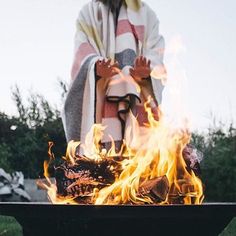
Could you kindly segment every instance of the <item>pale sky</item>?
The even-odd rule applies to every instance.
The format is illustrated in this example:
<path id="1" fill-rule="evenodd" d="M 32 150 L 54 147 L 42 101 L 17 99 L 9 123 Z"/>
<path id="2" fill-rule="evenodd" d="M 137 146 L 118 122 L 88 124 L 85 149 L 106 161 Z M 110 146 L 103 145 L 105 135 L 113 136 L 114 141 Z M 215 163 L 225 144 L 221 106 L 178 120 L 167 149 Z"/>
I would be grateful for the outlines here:
<path id="1" fill-rule="evenodd" d="M 160 21 L 160 33 L 165 37 L 167 48 L 172 39 L 180 36 L 186 50 L 181 56 L 181 66 L 187 75 L 189 96 L 187 98 L 190 108 L 191 115 L 195 128 L 202 129 L 212 123 L 211 113 L 224 122 L 236 121 L 236 13 L 236 0 L 217 1 L 213 0 L 146 0 L 145 2 L 150 5 L 157 15 Z M 68 81 L 70 80 L 70 72 L 73 55 L 73 39 L 75 31 L 75 21 L 81 6 L 88 2 L 87 0 L 0 0 L 0 77 L 1 81 L 0 92 L 0 110 L 10 114 L 15 114 L 15 107 L 11 97 L 11 86 L 18 84 L 22 91 L 25 98 L 31 90 L 41 93 L 53 104 L 60 106 L 57 78 L 60 77 Z"/>

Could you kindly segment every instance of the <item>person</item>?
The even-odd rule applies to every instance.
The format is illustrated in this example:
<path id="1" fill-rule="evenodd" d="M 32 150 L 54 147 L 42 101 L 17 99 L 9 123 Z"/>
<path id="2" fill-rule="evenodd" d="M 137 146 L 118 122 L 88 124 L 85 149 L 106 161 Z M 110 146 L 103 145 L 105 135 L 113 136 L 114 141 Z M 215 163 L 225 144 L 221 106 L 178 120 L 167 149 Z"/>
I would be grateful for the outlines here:
<path id="1" fill-rule="evenodd" d="M 164 39 L 159 33 L 159 21 L 154 11 L 145 3 L 139 0 L 92 0 L 81 9 L 77 21 L 77 29 L 75 37 L 75 52 L 71 75 L 72 79 L 63 110 L 63 122 L 67 141 L 75 140 L 84 143 L 86 135 L 94 124 L 98 123 L 106 127 L 102 141 L 104 147 L 108 148 L 111 142 L 111 136 L 118 148 L 125 137 L 126 128 L 129 121 L 130 110 L 135 117 L 141 127 L 147 120 L 147 115 L 144 109 L 144 103 L 151 97 L 151 106 L 154 114 L 157 118 L 157 108 L 162 99 L 162 92 L 164 87 L 160 78 L 165 75 L 165 68 L 163 64 L 164 44 Z M 155 69 L 159 79 L 153 77 L 151 72 Z"/>

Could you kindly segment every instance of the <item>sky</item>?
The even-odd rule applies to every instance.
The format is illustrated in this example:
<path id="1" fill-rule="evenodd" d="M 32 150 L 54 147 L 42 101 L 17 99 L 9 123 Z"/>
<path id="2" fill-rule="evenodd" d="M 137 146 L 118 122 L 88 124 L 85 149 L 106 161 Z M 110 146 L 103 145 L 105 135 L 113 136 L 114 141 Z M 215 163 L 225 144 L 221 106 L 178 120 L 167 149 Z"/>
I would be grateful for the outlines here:
<path id="1" fill-rule="evenodd" d="M 179 64 L 187 79 L 188 96 L 184 98 L 188 104 L 192 119 L 194 129 L 202 130 L 213 124 L 213 116 L 217 120 L 227 124 L 233 120 L 236 121 L 236 12 L 236 0 L 219 1 L 211 0 L 147 0 L 145 2 L 150 5 L 157 15 L 160 21 L 160 33 L 165 37 L 167 54 L 165 60 L 168 72 L 169 67 L 168 50 L 173 40 L 180 38 L 185 50 L 181 54 L 178 60 Z M 17 112 L 11 97 L 11 89 L 16 83 L 20 88 L 25 99 L 31 91 L 43 94 L 51 103 L 61 107 L 60 90 L 57 82 L 59 78 L 70 82 L 70 73 L 73 56 L 73 42 L 75 31 L 75 22 L 80 8 L 89 0 L 0 0 L 1 5 L 0 12 L 0 78 L 1 82 L 0 91 L 0 111 L 13 115 Z"/>

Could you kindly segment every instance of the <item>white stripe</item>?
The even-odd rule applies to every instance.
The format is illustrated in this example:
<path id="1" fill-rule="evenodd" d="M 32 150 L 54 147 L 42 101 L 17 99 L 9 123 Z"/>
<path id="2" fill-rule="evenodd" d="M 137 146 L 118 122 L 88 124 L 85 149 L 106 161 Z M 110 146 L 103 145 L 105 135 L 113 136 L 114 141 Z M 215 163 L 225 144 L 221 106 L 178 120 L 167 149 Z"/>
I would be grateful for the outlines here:
<path id="1" fill-rule="evenodd" d="M 110 138 L 111 136 L 114 141 L 118 141 L 122 140 L 121 127 L 121 123 L 119 119 L 117 118 L 103 118 L 102 123 L 103 126 L 107 127 L 104 131 L 104 136 L 102 140 L 102 142 L 111 142 L 111 138 Z"/>
<path id="2" fill-rule="evenodd" d="M 116 53 L 119 53 L 127 49 L 127 45 L 129 45 L 128 48 L 135 51 L 136 53 L 136 44 L 134 36 L 132 32 L 127 32 L 127 33 L 120 35 L 116 37 Z"/>

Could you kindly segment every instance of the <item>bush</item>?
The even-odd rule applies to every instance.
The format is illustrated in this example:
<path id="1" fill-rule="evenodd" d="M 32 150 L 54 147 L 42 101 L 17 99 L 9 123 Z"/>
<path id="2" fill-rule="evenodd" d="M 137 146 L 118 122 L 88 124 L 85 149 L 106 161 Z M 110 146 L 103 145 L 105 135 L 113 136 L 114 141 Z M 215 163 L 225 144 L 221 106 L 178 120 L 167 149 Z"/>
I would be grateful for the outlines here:
<path id="1" fill-rule="evenodd" d="M 10 117 L 3 113 L 0 113 L 0 166 L 7 171 L 18 170 L 23 171 L 26 178 L 35 178 L 42 177 L 43 169 L 43 161 L 48 158 L 47 151 L 49 141 L 53 141 L 55 145 L 54 151 L 56 156 L 62 156 L 66 149 L 66 142 L 62 123 L 58 109 L 53 107 L 47 102 L 43 96 L 36 94 L 31 94 L 28 98 L 27 106 L 23 104 L 19 89 L 16 87 L 13 92 L 13 97 L 17 107 L 18 113 L 18 117 Z"/>
<path id="2" fill-rule="evenodd" d="M 220 128 L 209 129 L 208 133 L 205 136 L 197 134 L 193 135 L 192 141 L 197 148 L 202 151 L 204 158 L 201 164 L 202 174 L 202 179 L 205 186 L 205 191 L 206 201 L 217 202 L 227 201 L 228 202 L 236 202 L 236 137 L 236 131 L 232 124 L 225 132 L 222 127 Z"/>
<path id="3" fill-rule="evenodd" d="M 18 112 L 18 116 L 12 117 L 0 112 L 0 167 L 4 168 L 7 172 L 16 171 L 23 171 L 26 178 L 37 178 L 43 175 L 43 161 L 48 158 L 47 152 L 48 146 L 48 141 L 53 141 L 55 144 L 53 151 L 58 159 L 65 154 L 66 146 L 66 142 L 60 114 L 57 108 L 53 107 L 47 102 L 43 96 L 36 94 L 31 94 L 28 98 L 28 103 L 24 106 L 20 92 L 17 86 L 13 92 L 13 97 L 17 107 Z M 209 129 L 206 134 L 201 134 L 195 133 L 192 137 L 192 143 L 197 149 L 203 153 L 204 158 L 201 164 L 203 182 L 206 186 L 205 191 L 206 201 L 216 202 L 223 201 L 236 201 L 236 131 L 232 124 L 228 129 L 218 128 Z M 60 81 L 60 85 L 63 91 L 62 98 L 66 93 L 66 85 Z"/>

